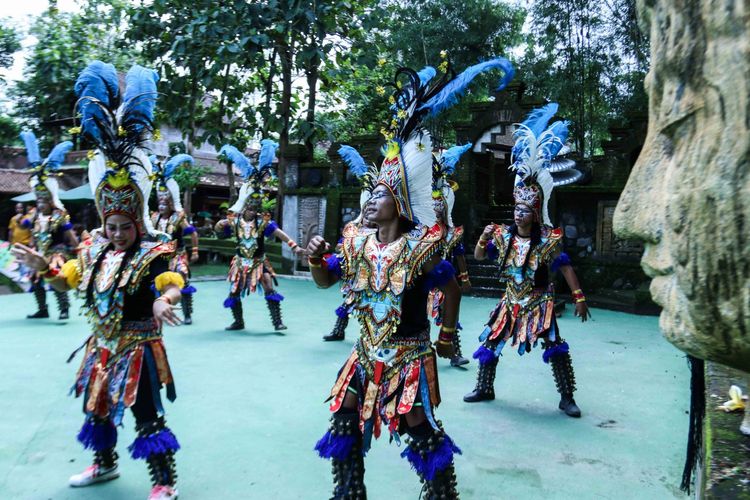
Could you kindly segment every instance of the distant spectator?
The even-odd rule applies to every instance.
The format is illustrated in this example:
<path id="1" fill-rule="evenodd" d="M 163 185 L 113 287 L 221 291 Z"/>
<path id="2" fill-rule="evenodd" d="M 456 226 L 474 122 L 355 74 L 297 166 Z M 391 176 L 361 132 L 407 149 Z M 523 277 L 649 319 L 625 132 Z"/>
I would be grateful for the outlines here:
<path id="1" fill-rule="evenodd" d="M 30 224 L 25 226 L 22 222 L 26 215 L 26 212 L 24 204 L 19 202 L 15 206 L 16 215 L 14 215 L 10 220 L 8 229 L 9 233 L 8 238 L 11 244 L 20 243 L 26 245 L 30 244 L 32 236 Z"/>

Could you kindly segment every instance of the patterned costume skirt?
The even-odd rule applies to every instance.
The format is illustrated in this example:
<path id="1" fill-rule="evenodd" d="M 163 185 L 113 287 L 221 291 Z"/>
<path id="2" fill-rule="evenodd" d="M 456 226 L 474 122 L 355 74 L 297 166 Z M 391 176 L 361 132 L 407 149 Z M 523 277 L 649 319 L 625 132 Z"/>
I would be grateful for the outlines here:
<path id="1" fill-rule="evenodd" d="M 230 264 L 229 274 L 227 279 L 230 283 L 230 295 L 243 295 L 255 292 L 264 272 L 268 272 L 264 265 L 264 258 L 247 258 L 235 255 Z"/>
<path id="2" fill-rule="evenodd" d="M 427 419 L 433 427 L 438 428 L 432 410 L 440 404 L 440 398 L 435 356 L 428 337 L 426 342 L 422 339 L 414 341 L 415 345 L 406 343 L 394 344 L 391 349 L 395 350 L 395 355 L 386 363 L 369 359 L 359 341 L 341 370 L 328 398 L 331 402 L 330 409 L 334 413 L 341 409 L 347 391 L 357 395 L 358 402 L 359 426 L 363 434 L 364 451 L 368 450 L 372 435 L 378 438 L 381 433 L 381 426 L 385 425 L 393 438 L 399 441 L 399 435 L 405 433 L 405 425 L 401 425 L 401 417 L 420 405 L 424 409 Z"/>
<path id="3" fill-rule="evenodd" d="M 554 310 L 554 295 L 543 295 L 536 300 L 532 301 L 533 306 L 524 308 L 517 304 L 510 304 L 504 296 L 491 313 L 485 328 L 479 338 L 486 348 L 494 352 L 495 356 L 499 356 L 506 343 L 510 341 L 512 347 L 517 349 L 519 355 L 529 352 L 537 343 L 540 338 L 553 342 L 558 338 Z"/>
<path id="4" fill-rule="evenodd" d="M 170 259 L 168 267 L 169 271 L 180 273 L 186 280 L 190 275 L 188 254 L 184 248 L 177 251 L 172 259 Z"/>
<path id="5" fill-rule="evenodd" d="M 123 321 L 120 328 L 120 340 L 115 352 L 97 346 L 97 340 L 93 335 L 86 343 L 86 353 L 77 374 L 75 383 L 71 390 L 77 396 L 84 395 L 84 410 L 87 415 L 111 419 L 116 426 L 121 423 L 125 409 L 135 404 L 141 373 L 150 375 L 153 399 L 160 414 L 164 413 L 159 393 L 160 385 L 165 385 L 168 400 L 173 401 L 176 397 L 174 383 L 161 335 L 152 320 L 147 321 Z M 141 371 L 144 362 L 147 370 Z"/>

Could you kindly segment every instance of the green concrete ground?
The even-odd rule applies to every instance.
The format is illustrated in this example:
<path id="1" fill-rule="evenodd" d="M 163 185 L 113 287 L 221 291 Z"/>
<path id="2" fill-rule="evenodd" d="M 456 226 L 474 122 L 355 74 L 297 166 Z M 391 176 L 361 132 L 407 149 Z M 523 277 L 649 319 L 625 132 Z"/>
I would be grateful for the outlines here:
<path id="1" fill-rule="evenodd" d="M 658 334 L 657 319 L 594 309 L 592 321 L 583 325 L 573 319 L 569 309 L 558 324 L 570 344 L 579 385 L 576 397 L 584 416 L 580 420 L 570 419 L 557 410 L 557 397 L 549 366 L 542 363 L 540 350 L 521 357 L 507 351 L 498 368 L 495 402 L 470 405 L 462 402 L 462 395 L 474 387 L 476 364 L 463 371 L 440 361 L 443 402 L 436 414 L 465 453 L 456 460 L 459 489 L 463 499 L 594 499 L 659 499 L 681 497 L 678 486 L 687 428 L 688 374 L 684 357 Z M 320 341 L 334 323 L 333 311 L 341 298 L 335 289 L 320 291 L 308 281 L 282 279 L 279 290 L 288 298 L 282 304 L 288 330 L 282 334 L 273 332 L 263 300 L 258 295 L 245 300 L 246 332 L 223 332 L 231 317 L 221 306 L 227 286 L 222 282 L 197 283 L 195 324 L 166 330 L 166 342 L 177 386 L 178 401 L 167 405 L 167 420 L 184 447 L 177 455 L 180 496 L 187 499 L 327 499 L 331 489 L 330 466 L 311 450 L 326 428 L 329 418 L 324 400 L 336 374 L 352 347 L 356 325 L 350 325 L 346 342 L 330 344 Z M 66 365 L 67 355 L 87 337 L 87 326 L 78 315 L 64 325 L 52 320 L 27 321 L 24 316 L 34 308 L 31 294 L 1 296 L 0 400 L 4 405 L 0 419 L 0 499 L 145 499 L 149 489 L 146 466 L 127 457 L 126 446 L 134 439 L 132 415 L 120 433 L 121 479 L 77 491 L 67 486 L 67 478 L 89 464 L 90 457 L 74 439 L 82 421 L 79 401 L 67 396 L 79 359 Z M 387 438 L 376 441 L 366 460 L 366 481 L 370 498 L 417 499 L 419 490 L 417 478 Z M 465 351 L 471 352 L 493 300 L 469 298 L 462 303 Z"/>

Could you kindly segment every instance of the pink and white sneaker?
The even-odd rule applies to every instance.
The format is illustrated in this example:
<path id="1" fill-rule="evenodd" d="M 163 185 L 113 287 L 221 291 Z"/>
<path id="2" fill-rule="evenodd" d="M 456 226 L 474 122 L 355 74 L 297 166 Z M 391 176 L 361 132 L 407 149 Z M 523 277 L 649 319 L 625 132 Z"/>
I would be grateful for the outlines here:
<path id="1" fill-rule="evenodd" d="M 86 468 L 82 473 L 71 476 L 69 480 L 69 485 L 72 487 L 83 487 L 98 483 L 115 479 L 119 477 L 119 473 L 117 469 L 117 464 L 109 468 L 104 468 L 97 464 L 95 464 Z"/>
<path id="2" fill-rule="evenodd" d="M 149 494 L 148 500 L 172 500 L 178 498 L 178 491 L 175 487 L 163 485 L 157 485 L 152 488 L 150 495 Z"/>

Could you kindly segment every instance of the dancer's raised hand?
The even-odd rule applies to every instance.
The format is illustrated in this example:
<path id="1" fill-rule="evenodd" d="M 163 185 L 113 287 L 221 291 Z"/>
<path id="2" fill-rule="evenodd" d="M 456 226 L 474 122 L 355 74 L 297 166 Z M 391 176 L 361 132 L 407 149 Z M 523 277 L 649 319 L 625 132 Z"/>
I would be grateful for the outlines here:
<path id="1" fill-rule="evenodd" d="M 17 243 L 12 246 L 11 252 L 16 258 L 24 263 L 28 267 L 37 271 L 42 271 L 49 268 L 49 261 L 45 258 L 43 254 L 32 248 L 20 243 Z"/>

